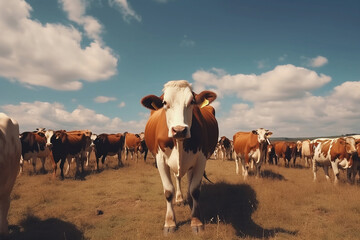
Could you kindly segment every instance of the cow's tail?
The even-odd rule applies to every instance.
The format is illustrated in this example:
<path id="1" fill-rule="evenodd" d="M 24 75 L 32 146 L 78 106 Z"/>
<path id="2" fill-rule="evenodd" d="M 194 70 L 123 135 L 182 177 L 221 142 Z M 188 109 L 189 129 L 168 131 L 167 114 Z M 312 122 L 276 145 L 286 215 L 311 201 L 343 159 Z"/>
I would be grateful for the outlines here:
<path id="1" fill-rule="evenodd" d="M 206 171 L 204 171 L 203 177 L 212 184 L 215 184 L 207 177 L 206 172 Z"/>

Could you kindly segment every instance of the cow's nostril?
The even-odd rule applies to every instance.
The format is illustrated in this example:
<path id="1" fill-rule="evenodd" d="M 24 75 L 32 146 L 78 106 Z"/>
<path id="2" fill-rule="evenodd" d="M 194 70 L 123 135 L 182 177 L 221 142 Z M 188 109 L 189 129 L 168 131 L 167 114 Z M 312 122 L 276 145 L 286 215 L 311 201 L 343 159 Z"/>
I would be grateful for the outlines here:
<path id="1" fill-rule="evenodd" d="M 174 126 L 176 127 L 172 127 L 172 132 L 174 137 L 185 137 L 185 136 L 187 132 L 187 127 L 183 126 Z"/>

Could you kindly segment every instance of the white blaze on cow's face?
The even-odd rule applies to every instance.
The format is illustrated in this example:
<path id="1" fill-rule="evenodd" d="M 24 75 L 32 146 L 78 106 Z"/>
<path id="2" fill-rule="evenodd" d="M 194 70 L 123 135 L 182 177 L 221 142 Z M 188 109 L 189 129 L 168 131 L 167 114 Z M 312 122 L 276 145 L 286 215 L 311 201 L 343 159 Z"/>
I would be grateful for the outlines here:
<path id="1" fill-rule="evenodd" d="M 193 108 L 194 98 L 191 86 L 187 81 L 171 81 L 164 85 L 163 93 L 164 91 L 163 100 L 164 108 L 166 112 L 166 116 L 167 126 L 169 130 L 168 133 L 168 137 L 180 139 L 189 138 L 191 137 L 190 130 L 192 122 Z"/>
<path id="2" fill-rule="evenodd" d="M 260 144 L 263 143 L 267 142 L 269 145 L 270 143 L 268 139 L 269 136 L 273 133 L 268 130 L 262 128 L 258 128 L 260 129 L 254 130 L 253 129 L 252 133 L 257 135 L 258 137 L 258 141 Z"/>

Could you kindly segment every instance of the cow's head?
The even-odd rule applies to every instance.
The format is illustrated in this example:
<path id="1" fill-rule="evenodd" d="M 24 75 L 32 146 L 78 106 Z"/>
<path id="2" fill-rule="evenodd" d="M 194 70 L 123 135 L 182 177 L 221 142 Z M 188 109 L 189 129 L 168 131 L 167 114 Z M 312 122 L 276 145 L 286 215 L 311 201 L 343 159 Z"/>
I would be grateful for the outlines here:
<path id="1" fill-rule="evenodd" d="M 199 94 L 195 94 L 192 90 L 191 86 L 186 80 L 181 80 L 177 81 L 170 81 L 164 85 L 163 94 L 162 96 L 158 97 L 154 95 L 148 95 L 141 100 L 142 105 L 152 110 L 164 109 L 166 116 L 166 121 L 168 129 L 168 137 L 179 139 L 189 138 L 191 137 L 190 130 L 192 123 L 193 109 L 195 105 L 202 107 L 206 106 L 216 99 L 216 93 L 209 91 L 204 91 Z"/>
<path id="2" fill-rule="evenodd" d="M 251 132 L 256 135 L 257 135 L 259 144 L 266 143 L 270 144 L 269 139 L 268 141 L 268 137 L 272 135 L 272 134 L 273 133 L 268 130 L 262 128 L 258 128 L 260 129 L 254 130 Z"/>
<path id="3" fill-rule="evenodd" d="M 356 143 L 354 138 L 352 137 L 347 137 L 345 138 L 346 148 L 346 152 L 349 154 L 355 154 L 356 152 Z"/>

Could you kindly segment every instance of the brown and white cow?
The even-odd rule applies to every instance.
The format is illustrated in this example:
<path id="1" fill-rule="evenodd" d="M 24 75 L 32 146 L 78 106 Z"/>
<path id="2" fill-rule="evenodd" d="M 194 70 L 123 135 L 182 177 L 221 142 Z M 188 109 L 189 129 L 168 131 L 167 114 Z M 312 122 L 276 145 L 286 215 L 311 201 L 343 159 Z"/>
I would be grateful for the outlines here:
<path id="1" fill-rule="evenodd" d="M 103 165 L 107 156 L 112 156 L 117 155 L 118 159 L 118 166 L 122 168 L 123 164 L 121 160 L 122 155 L 122 151 L 124 147 L 125 139 L 124 135 L 120 133 L 116 134 L 108 134 L 105 133 L 98 135 L 96 139 L 94 141 L 95 148 L 96 162 L 96 170 L 100 171 L 99 170 L 99 158 L 102 158 L 101 161 Z"/>
<path id="2" fill-rule="evenodd" d="M 225 136 L 222 136 L 219 141 L 219 146 L 220 154 L 222 157 L 223 162 L 226 159 L 231 160 L 232 158 L 232 144 L 230 140 Z"/>
<path id="3" fill-rule="evenodd" d="M 351 156 L 356 152 L 355 145 L 355 139 L 352 137 L 340 137 L 342 138 L 326 139 L 321 139 L 313 140 L 315 147 L 313 159 L 313 166 L 314 182 L 317 178 L 316 174 L 317 166 L 322 166 L 324 170 L 325 174 L 327 180 L 331 180 L 328 173 L 328 167 L 331 166 L 333 170 L 335 178 L 334 184 L 338 183 L 339 177 L 339 168 L 346 169 L 351 168 L 352 164 L 352 160 Z"/>
<path id="4" fill-rule="evenodd" d="M 204 91 L 198 94 L 193 92 L 190 84 L 184 80 L 172 81 L 165 83 L 162 96 L 148 95 L 141 100 L 142 105 L 151 110 L 151 114 L 145 128 L 145 139 L 149 150 L 155 157 L 162 182 L 167 205 L 164 228 L 164 234 L 174 231 L 176 227 L 175 216 L 172 200 L 176 196 L 176 202 L 180 202 L 183 200 L 180 186 L 180 179 L 186 174 L 188 179 L 188 200 L 191 210 L 191 226 L 194 232 L 198 232 L 203 229 L 203 224 L 201 220 L 199 201 L 201 181 L 205 170 L 206 161 L 212 154 L 216 147 L 218 136 L 218 126 L 214 109 L 209 104 L 216 99 L 216 94 L 210 91 Z M 171 171 L 174 173 L 177 187 L 176 194 L 171 178 Z"/>
<path id="5" fill-rule="evenodd" d="M 305 164 L 305 167 L 311 167 L 313 155 L 314 155 L 314 147 L 312 142 L 308 139 L 301 142 L 301 156 L 302 160 Z"/>
<path id="6" fill-rule="evenodd" d="M 86 159 L 86 155 L 85 150 L 88 143 L 87 137 L 82 133 L 69 133 L 63 130 L 59 130 L 54 132 L 50 139 L 52 146 L 52 152 L 54 161 L 53 164 L 54 171 L 53 176 L 56 177 L 57 164 L 60 160 L 61 179 L 64 179 L 63 167 L 66 159 L 75 158 L 76 162 L 76 171 L 75 178 L 78 178 L 80 172 L 79 169 L 81 163 L 82 172 L 84 172 L 83 164 L 85 159 Z"/>
<path id="7" fill-rule="evenodd" d="M 33 132 L 24 132 L 20 134 L 20 139 L 22 147 L 22 157 L 20 161 L 20 173 L 24 172 L 23 171 L 23 167 L 24 161 L 31 161 L 33 168 L 34 173 L 36 173 L 36 162 L 37 158 L 40 158 L 42 165 L 40 172 L 45 172 L 45 161 L 47 157 L 51 157 L 51 150 L 49 146 L 47 144 L 47 139 L 43 131 L 35 131 Z"/>
<path id="8" fill-rule="evenodd" d="M 252 159 L 255 163 L 255 174 L 258 178 L 260 175 L 260 169 L 263 162 L 265 162 L 267 151 L 267 147 L 269 143 L 268 137 L 272 135 L 271 131 L 260 128 L 251 132 L 237 132 L 233 137 L 234 150 L 235 154 L 236 172 L 238 175 L 239 171 L 239 161 L 241 161 L 242 167 L 242 174 L 245 180 L 247 180 L 249 164 Z"/>
<path id="9" fill-rule="evenodd" d="M 135 154 L 136 160 L 137 162 L 138 160 L 138 152 L 140 148 L 141 144 L 141 140 L 140 135 L 126 132 L 124 133 L 125 139 L 125 146 L 124 144 L 125 152 L 125 159 L 128 160 L 128 154 L 130 153 L 132 160 L 134 157 Z"/>
<path id="10" fill-rule="evenodd" d="M 360 135 L 355 135 L 351 136 L 355 139 L 356 149 L 356 153 L 352 156 L 353 158 L 353 163 L 352 167 L 347 170 L 348 179 L 351 183 L 355 183 L 355 179 L 357 174 L 359 174 L 360 177 Z"/>
<path id="11" fill-rule="evenodd" d="M 8 212 L 10 205 L 10 195 L 12 191 L 15 181 L 19 171 L 19 165 L 21 154 L 21 143 L 19 139 L 19 126 L 17 122 L 13 119 L 9 118 L 6 114 L 0 112 L 0 240 L 8 234 L 8 222 L 7 218 Z"/>
<path id="12" fill-rule="evenodd" d="M 140 136 L 140 141 L 141 139 L 139 150 L 138 148 L 139 155 L 144 154 L 144 162 L 146 162 L 146 160 L 148 152 L 148 148 L 146 144 L 145 138 L 145 134 L 146 133 L 142 132 L 138 135 Z"/>

